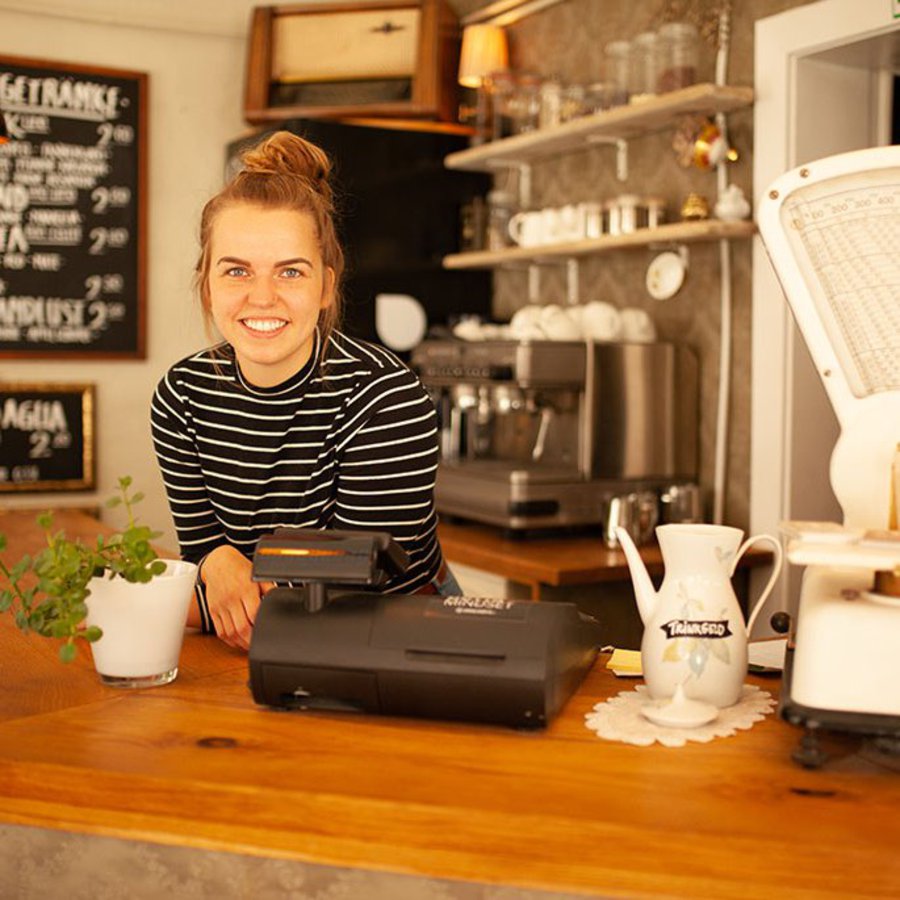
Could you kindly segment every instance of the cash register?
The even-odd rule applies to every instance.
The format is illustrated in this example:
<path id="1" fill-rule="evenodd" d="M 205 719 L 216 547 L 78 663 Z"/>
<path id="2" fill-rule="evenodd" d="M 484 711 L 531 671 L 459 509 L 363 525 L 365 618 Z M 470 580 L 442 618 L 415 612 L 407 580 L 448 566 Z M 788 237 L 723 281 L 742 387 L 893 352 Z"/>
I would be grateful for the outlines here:
<path id="1" fill-rule="evenodd" d="M 259 541 L 253 559 L 253 580 L 285 584 L 267 592 L 256 619 L 249 652 L 250 686 L 255 701 L 262 706 L 301 710 L 330 710 L 503 724 L 516 727 L 543 727 L 557 714 L 591 668 L 600 645 L 600 624 L 570 603 L 546 603 L 496 598 L 382 593 L 379 589 L 390 577 L 404 573 L 409 560 L 387 533 L 304 529 L 280 529 Z"/>

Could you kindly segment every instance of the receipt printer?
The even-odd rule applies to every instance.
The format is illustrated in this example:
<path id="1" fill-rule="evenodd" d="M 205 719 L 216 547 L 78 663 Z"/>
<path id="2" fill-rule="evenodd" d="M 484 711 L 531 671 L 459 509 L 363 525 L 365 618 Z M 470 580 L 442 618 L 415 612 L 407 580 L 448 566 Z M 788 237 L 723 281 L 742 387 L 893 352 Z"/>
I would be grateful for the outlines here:
<path id="1" fill-rule="evenodd" d="M 539 727 L 548 723 L 579 685 L 594 661 L 600 642 L 599 624 L 570 603 L 550 603 L 458 596 L 382 594 L 376 589 L 386 570 L 402 571 L 406 558 L 384 533 L 347 532 L 282 529 L 259 543 L 254 559 L 254 576 L 257 580 L 302 582 L 302 587 L 277 587 L 266 594 L 257 616 L 249 653 L 251 691 L 256 702 L 271 707 L 339 710 Z M 353 589 L 354 582 L 377 590 Z"/>

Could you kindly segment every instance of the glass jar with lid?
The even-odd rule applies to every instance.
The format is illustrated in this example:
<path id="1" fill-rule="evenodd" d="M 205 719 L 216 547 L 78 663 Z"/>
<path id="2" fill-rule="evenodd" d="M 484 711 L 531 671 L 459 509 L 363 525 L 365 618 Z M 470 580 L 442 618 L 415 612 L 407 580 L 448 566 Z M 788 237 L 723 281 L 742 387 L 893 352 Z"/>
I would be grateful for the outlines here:
<path id="1" fill-rule="evenodd" d="M 665 223 L 666 217 L 666 206 L 664 198 L 657 196 L 649 196 L 644 198 L 644 205 L 646 209 L 646 222 L 644 227 L 652 228 L 656 228 Z"/>
<path id="2" fill-rule="evenodd" d="M 655 96 L 657 91 L 658 69 L 658 42 L 657 35 L 652 32 L 643 32 L 635 37 L 631 44 L 630 76 L 629 85 L 629 102 L 640 102 Z"/>
<path id="3" fill-rule="evenodd" d="M 584 105 L 584 114 L 589 115 L 598 113 L 608 109 L 610 105 L 609 98 L 610 91 L 608 84 L 604 81 L 591 83 L 585 88 Z"/>
<path id="4" fill-rule="evenodd" d="M 496 189 L 490 191 L 487 196 L 488 212 L 486 244 L 488 250 L 501 250 L 512 245 L 512 239 L 509 232 L 509 222 L 516 210 L 516 203 L 513 194 L 509 192 Z"/>
<path id="5" fill-rule="evenodd" d="M 585 103 L 586 97 L 586 91 L 584 86 L 580 84 L 568 84 L 563 90 L 561 108 L 561 121 L 566 122 L 584 115 L 586 111 Z"/>
<path id="6" fill-rule="evenodd" d="M 514 132 L 513 128 L 516 84 L 513 73 L 508 70 L 501 70 L 493 73 L 490 77 L 491 115 L 491 140 L 497 140 L 511 136 Z"/>
<path id="7" fill-rule="evenodd" d="M 639 225 L 639 211 L 640 199 L 637 195 L 629 194 L 623 194 L 614 199 L 618 207 L 619 223 L 619 233 L 624 234 L 632 233 L 638 229 Z"/>
<path id="8" fill-rule="evenodd" d="M 657 83 L 658 92 L 662 93 L 683 88 L 696 83 L 699 58 L 699 35 L 695 26 L 687 22 L 670 22 L 660 27 L 658 34 L 659 54 L 659 71 Z"/>
<path id="9" fill-rule="evenodd" d="M 627 104 L 629 97 L 629 91 L 631 44 L 627 41 L 619 40 L 610 42 L 604 47 L 604 56 L 606 72 L 606 81 L 609 87 L 608 101 L 611 107 Z"/>
<path id="10" fill-rule="evenodd" d="M 539 125 L 541 129 L 558 126 L 561 122 L 562 108 L 563 86 L 561 79 L 555 75 L 551 75 L 542 82 L 540 89 L 540 104 Z"/>
<path id="11" fill-rule="evenodd" d="M 538 128 L 541 104 L 541 78 L 536 74 L 529 72 L 524 72 L 519 75 L 513 102 L 513 131 L 517 134 L 534 131 Z"/>

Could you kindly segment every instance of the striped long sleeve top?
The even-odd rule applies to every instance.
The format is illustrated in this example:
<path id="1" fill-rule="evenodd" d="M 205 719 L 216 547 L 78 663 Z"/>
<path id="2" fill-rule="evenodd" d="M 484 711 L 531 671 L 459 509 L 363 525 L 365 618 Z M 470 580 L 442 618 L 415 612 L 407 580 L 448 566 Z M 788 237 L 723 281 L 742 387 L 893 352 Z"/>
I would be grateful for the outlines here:
<path id="1" fill-rule="evenodd" d="M 385 592 L 415 592 L 436 577 L 443 562 L 437 536 L 433 494 L 438 458 L 436 414 L 432 403 L 415 374 L 388 350 L 335 332 L 323 347 L 318 335 L 310 361 L 294 376 L 276 387 L 260 388 L 245 382 L 228 343 L 209 348 L 175 363 L 158 385 L 150 407 L 153 440 L 183 558 L 197 563 L 217 546 L 229 543 L 250 559 L 258 539 L 280 527 L 388 531 L 409 556 L 409 569 L 385 584 Z M 202 590 L 198 594 L 204 630 L 213 630 Z"/>

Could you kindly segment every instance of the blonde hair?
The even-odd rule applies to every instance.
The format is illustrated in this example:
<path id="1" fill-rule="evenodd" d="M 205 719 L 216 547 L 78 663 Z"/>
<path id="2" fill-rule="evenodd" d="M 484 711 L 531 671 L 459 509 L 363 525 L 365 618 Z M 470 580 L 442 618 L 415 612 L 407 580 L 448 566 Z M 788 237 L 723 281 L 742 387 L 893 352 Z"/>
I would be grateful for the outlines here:
<path id="1" fill-rule="evenodd" d="M 222 189 L 205 203 L 200 220 L 200 253 L 195 272 L 195 283 L 208 324 L 210 320 L 209 276 L 211 264 L 211 235 L 217 216 L 225 209 L 235 204 L 246 203 L 272 209 L 285 209 L 308 213 L 312 216 L 324 265 L 334 272 L 333 301 L 320 312 L 318 325 L 324 344 L 333 330 L 339 326 L 342 311 L 341 282 L 344 269 L 344 253 L 336 235 L 334 196 L 329 179 L 332 167 L 330 159 L 322 149 L 301 137 L 287 131 L 277 131 L 241 154 L 241 168 Z"/>

